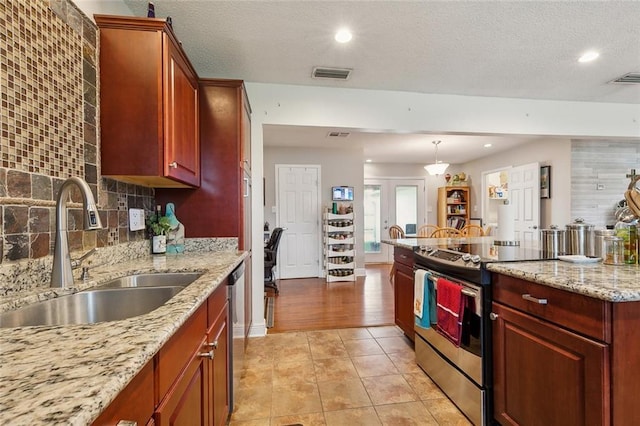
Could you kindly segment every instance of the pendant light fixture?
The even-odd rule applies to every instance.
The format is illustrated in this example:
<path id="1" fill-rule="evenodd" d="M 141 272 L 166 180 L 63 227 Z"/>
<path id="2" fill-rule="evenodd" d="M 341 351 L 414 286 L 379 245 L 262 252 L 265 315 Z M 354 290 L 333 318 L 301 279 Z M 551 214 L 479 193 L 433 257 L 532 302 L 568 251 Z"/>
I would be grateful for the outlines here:
<path id="1" fill-rule="evenodd" d="M 431 175 L 442 175 L 448 167 L 450 163 L 443 163 L 438 161 L 437 152 L 438 154 L 438 146 L 441 142 L 440 140 L 432 141 L 435 146 L 435 163 L 424 166 L 425 170 Z"/>

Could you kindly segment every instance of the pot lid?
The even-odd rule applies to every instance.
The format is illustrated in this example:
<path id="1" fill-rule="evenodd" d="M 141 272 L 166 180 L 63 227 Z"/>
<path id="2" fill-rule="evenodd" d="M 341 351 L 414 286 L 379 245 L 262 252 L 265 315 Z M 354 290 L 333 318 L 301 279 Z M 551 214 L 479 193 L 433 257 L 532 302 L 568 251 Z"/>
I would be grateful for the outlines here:
<path id="1" fill-rule="evenodd" d="M 594 227 L 594 225 L 585 223 L 583 218 L 576 218 L 574 222 L 570 224 L 567 224 L 566 227 L 568 229 L 589 229 Z"/>

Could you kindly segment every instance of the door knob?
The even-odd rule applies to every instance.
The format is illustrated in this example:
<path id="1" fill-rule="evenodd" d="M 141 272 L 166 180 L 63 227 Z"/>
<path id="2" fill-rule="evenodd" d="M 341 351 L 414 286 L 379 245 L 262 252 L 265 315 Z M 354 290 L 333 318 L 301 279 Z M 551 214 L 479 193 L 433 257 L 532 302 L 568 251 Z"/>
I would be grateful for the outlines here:
<path id="1" fill-rule="evenodd" d="M 491 312 L 489 315 L 490 320 L 494 321 L 498 319 L 498 314 Z"/>

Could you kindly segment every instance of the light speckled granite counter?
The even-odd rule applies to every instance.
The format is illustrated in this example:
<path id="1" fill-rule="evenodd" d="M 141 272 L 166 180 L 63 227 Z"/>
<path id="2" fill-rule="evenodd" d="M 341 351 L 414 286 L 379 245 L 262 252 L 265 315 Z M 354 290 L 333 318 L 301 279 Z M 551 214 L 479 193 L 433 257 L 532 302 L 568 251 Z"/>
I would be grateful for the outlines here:
<path id="1" fill-rule="evenodd" d="M 93 281 L 78 285 L 79 290 L 115 277 L 144 272 L 175 272 L 198 271 L 204 274 L 158 309 L 144 315 L 120 321 L 83 325 L 11 328 L 0 329 L 0 425 L 83 425 L 91 423 L 175 332 L 247 255 L 233 251 L 190 253 L 184 255 L 147 257 L 111 266 L 97 267 L 91 271 Z M 21 304 L 20 299 L 14 295 L 9 301 L 0 301 L 0 305 L 15 306 Z M 54 292 L 48 291 L 49 295 L 28 296 L 42 298 L 52 297 Z"/>
<path id="2" fill-rule="evenodd" d="M 585 264 L 578 264 L 562 261 L 529 261 L 519 262 L 488 263 L 486 269 L 556 288 L 581 294 L 595 298 L 613 302 L 640 301 L 640 265 L 605 265 L 601 263 Z M 418 238 L 388 239 L 382 240 L 383 243 L 412 250 L 416 247 L 445 245 L 457 242 L 462 243 L 491 243 L 494 237 L 473 237 L 471 238 L 442 238 L 436 239 Z"/>
<path id="3" fill-rule="evenodd" d="M 457 243 L 463 244 L 476 243 L 492 243 L 495 237 L 456 237 L 454 238 L 414 238 L 392 239 L 382 239 L 381 242 L 387 244 L 412 250 L 417 247 L 424 246 L 436 246 L 441 245 L 445 248 L 448 244 Z"/>
<path id="4" fill-rule="evenodd" d="M 640 301 L 640 265 L 621 265 L 613 266 L 600 263 L 584 264 L 578 264 L 561 261 L 535 261 L 531 262 L 518 262 L 490 263 L 486 266 L 488 270 L 523 279 L 552 287 L 577 293 L 599 299 L 613 302 Z"/>

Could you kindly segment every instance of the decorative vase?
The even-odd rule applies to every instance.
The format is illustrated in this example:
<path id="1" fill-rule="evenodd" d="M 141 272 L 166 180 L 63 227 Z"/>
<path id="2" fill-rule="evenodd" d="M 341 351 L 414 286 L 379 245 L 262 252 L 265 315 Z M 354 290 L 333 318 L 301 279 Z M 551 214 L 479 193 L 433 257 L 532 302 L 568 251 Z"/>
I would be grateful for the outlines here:
<path id="1" fill-rule="evenodd" d="M 162 254 L 166 253 L 166 236 L 164 235 L 154 235 L 156 236 L 152 236 L 152 254 Z"/>

